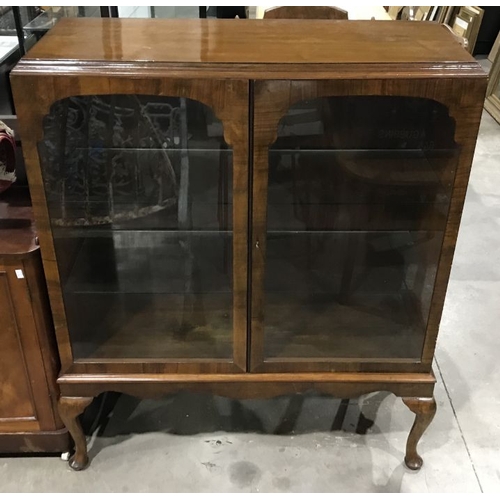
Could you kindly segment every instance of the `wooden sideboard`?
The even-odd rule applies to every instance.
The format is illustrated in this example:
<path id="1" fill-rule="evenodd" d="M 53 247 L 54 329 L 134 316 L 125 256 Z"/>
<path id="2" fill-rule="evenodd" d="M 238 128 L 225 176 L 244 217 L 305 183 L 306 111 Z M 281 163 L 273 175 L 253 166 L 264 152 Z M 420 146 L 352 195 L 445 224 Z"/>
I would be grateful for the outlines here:
<path id="1" fill-rule="evenodd" d="M 18 453 L 61 452 L 70 450 L 70 441 L 68 432 L 64 427 L 57 411 L 58 388 L 56 382 L 59 364 L 41 259 L 33 223 L 33 214 L 27 189 L 14 186 L 0 196 L 0 339 L 2 348 L 0 352 L 0 453 Z"/>
<path id="2" fill-rule="evenodd" d="M 179 390 L 208 391 L 235 398 L 259 398 L 312 390 L 347 398 L 379 390 L 395 392 L 416 416 L 408 441 L 405 462 L 413 470 L 423 465 L 416 445 L 435 413 L 432 361 L 486 89 L 486 74 L 445 27 L 432 23 L 352 21 L 63 19 L 13 69 L 12 81 L 61 360 L 59 413 L 74 437 L 76 451 L 69 464 L 78 471 L 88 465 L 86 442 L 77 418 L 97 395 L 110 390 L 148 398 Z"/>

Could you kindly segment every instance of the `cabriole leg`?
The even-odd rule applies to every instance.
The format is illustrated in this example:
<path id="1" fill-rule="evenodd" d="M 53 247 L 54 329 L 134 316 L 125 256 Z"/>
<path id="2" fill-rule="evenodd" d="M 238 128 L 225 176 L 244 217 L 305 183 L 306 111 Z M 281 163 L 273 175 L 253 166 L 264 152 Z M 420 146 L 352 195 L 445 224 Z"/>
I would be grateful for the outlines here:
<path id="1" fill-rule="evenodd" d="M 420 439 L 427 428 L 430 424 L 434 417 L 436 412 L 436 403 L 434 397 L 428 398 L 402 398 L 407 407 L 416 415 L 414 423 L 412 427 L 407 441 L 405 463 L 410 470 L 418 470 L 423 466 L 423 461 L 417 450 L 417 446 Z"/>
<path id="2" fill-rule="evenodd" d="M 87 445 L 84 433 L 78 418 L 94 399 L 93 397 L 60 397 L 58 404 L 59 413 L 62 420 L 72 437 L 75 445 L 75 453 L 69 458 L 69 466 L 76 471 L 84 470 L 88 466 L 89 462 L 87 451 Z"/>

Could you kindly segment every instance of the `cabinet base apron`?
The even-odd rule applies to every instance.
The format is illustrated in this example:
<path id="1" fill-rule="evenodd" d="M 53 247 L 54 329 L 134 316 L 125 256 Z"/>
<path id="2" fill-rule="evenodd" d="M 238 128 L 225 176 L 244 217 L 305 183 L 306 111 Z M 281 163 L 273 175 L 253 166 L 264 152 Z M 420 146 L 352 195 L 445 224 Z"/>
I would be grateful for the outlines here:
<path id="1" fill-rule="evenodd" d="M 181 391 L 200 392 L 207 392 L 226 397 L 238 399 L 261 399 L 312 391 L 341 398 L 354 398 L 369 393 L 381 391 L 391 392 L 402 398 L 407 407 L 415 414 L 415 420 L 407 441 L 405 463 L 411 470 L 419 470 L 424 462 L 417 451 L 418 442 L 434 417 L 436 409 L 433 391 L 436 379 L 432 373 L 326 373 L 254 374 L 223 374 L 201 375 L 176 374 L 110 375 L 65 375 L 57 379 L 61 389 L 59 408 L 61 418 L 72 436 L 75 446 L 75 451 L 69 462 L 71 468 L 78 471 L 86 468 L 90 463 L 85 436 L 79 421 L 79 417 L 96 396 L 106 391 L 120 392 L 144 399 L 161 397 L 167 394 Z"/>
<path id="2" fill-rule="evenodd" d="M 0 433 L 0 455 L 5 454 L 47 454 L 67 452 L 70 448 L 70 437 L 66 428 L 54 431 L 44 431 Z"/>

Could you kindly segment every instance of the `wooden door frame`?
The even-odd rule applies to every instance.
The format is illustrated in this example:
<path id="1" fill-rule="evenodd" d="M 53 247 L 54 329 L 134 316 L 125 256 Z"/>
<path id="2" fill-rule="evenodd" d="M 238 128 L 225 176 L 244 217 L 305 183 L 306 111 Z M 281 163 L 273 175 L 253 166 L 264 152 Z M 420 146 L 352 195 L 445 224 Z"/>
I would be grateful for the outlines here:
<path id="1" fill-rule="evenodd" d="M 251 240 L 251 283 L 250 372 L 291 372 L 339 371 L 346 372 L 368 371 L 377 372 L 430 372 L 458 231 L 480 121 L 486 86 L 485 78 L 442 78 L 363 79 L 307 80 L 261 80 L 254 82 L 253 137 Z M 331 96 L 365 96 L 369 95 L 418 97 L 432 99 L 446 105 L 450 116 L 455 122 L 455 139 L 460 151 L 442 248 L 440 255 L 421 360 L 407 359 L 350 359 L 336 358 L 314 359 L 302 358 L 272 361 L 264 359 L 264 288 L 267 218 L 268 164 L 268 149 L 276 140 L 279 120 L 293 104 L 303 100 Z"/>
<path id="2" fill-rule="evenodd" d="M 248 80 L 170 78 L 166 75 L 148 76 L 143 70 L 134 76 L 132 67 L 128 75 L 111 76 L 103 74 L 69 76 L 55 69 L 51 74 L 44 74 L 14 72 L 11 77 L 13 91 L 23 144 L 23 149 L 42 255 L 43 265 L 48 287 L 62 369 L 61 374 L 105 373 L 116 374 L 155 373 L 236 373 L 245 372 L 247 368 L 247 280 L 248 218 Z M 211 108 L 224 125 L 224 139 L 233 152 L 233 355 L 232 361 L 203 359 L 170 360 L 166 359 L 114 360 L 106 359 L 90 362 L 74 360 L 65 312 L 51 226 L 38 154 L 37 145 L 43 138 L 43 120 L 56 101 L 73 96 L 111 94 L 135 94 L 184 97 L 199 101 Z"/>

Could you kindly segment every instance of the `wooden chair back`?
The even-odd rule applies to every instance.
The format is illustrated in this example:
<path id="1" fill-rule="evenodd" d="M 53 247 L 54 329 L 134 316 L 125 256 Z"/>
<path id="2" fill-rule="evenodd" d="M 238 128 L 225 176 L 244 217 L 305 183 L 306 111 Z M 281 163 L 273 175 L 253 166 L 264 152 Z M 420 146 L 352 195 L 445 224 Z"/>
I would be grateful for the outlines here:
<path id="1" fill-rule="evenodd" d="M 283 6 L 281 7 L 273 7 L 265 10 L 263 18 L 266 19 L 322 19 L 347 20 L 348 16 L 347 12 L 336 7 L 324 6 Z"/>

